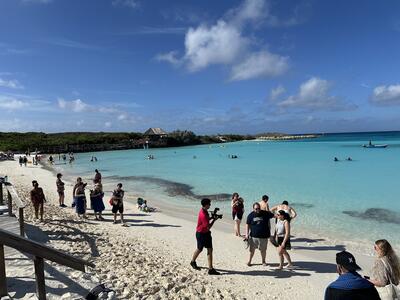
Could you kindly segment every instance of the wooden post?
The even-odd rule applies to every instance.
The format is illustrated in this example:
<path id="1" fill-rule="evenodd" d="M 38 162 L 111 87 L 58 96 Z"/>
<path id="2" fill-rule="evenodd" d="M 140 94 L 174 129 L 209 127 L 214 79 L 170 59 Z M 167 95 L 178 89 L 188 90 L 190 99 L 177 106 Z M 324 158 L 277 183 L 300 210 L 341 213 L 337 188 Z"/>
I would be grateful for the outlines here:
<path id="1" fill-rule="evenodd" d="M 8 295 L 7 290 L 6 272 L 5 267 L 4 244 L 0 244 L 0 297 Z"/>
<path id="2" fill-rule="evenodd" d="M 9 216 L 12 216 L 12 197 L 9 191 L 7 191 L 8 205 L 8 212 Z"/>
<path id="3" fill-rule="evenodd" d="M 20 234 L 23 238 L 24 236 L 24 208 L 20 207 L 19 210 L 19 218 L 20 230 Z"/>
<path id="4" fill-rule="evenodd" d="M 45 282 L 44 269 L 44 259 L 40 257 L 36 256 L 35 256 L 34 260 L 34 264 L 36 281 L 36 288 L 37 296 L 39 300 L 45 300 L 46 298 Z"/>
<path id="5" fill-rule="evenodd" d="M 0 182 L 0 205 L 3 205 L 4 204 L 3 195 L 3 184 L 4 183 Z"/>

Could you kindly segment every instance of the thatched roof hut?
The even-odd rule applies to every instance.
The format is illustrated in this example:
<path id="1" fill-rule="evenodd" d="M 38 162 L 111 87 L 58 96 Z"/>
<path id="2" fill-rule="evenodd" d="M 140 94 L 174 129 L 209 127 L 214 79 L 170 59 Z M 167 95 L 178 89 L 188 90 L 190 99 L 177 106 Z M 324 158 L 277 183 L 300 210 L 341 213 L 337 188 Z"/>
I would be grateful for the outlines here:
<path id="1" fill-rule="evenodd" d="M 167 131 L 166 133 L 163 129 L 159 128 L 149 128 L 148 130 L 144 132 L 144 135 L 149 136 L 156 137 L 154 136 L 160 137 L 167 136 Z"/>

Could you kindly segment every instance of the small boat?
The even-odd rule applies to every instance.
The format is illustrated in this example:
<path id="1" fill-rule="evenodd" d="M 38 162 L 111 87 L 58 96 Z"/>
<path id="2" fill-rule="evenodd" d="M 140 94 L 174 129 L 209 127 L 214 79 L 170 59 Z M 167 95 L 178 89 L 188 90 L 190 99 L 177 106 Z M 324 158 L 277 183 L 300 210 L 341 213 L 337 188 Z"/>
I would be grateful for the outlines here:
<path id="1" fill-rule="evenodd" d="M 384 148 L 388 147 L 388 144 L 375 144 L 377 145 L 371 144 L 364 144 L 363 147 L 366 148 Z"/>

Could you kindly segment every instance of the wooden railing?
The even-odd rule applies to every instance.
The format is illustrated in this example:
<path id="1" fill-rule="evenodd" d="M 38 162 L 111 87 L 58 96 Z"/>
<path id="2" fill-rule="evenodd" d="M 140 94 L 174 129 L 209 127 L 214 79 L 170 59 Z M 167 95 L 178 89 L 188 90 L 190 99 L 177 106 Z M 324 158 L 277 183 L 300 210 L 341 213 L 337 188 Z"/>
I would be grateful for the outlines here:
<path id="1" fill-rule="evenodd" d="M 35 271 L 37 296 L 39 300 L 43 300 L 46 299 L 44 267 L 44 259 L 52 261 L 62 265 L 67 266 L 80 271 L 85 272 L 85 266 L 89 266 L 94 267 L 94 264 L 79 258 L 70 255 L 43 244 L 31 240 L 24 237 L 24 215 L 23 211 L 25 204 L 19 197 L 14 188 L 11 184 L 4 183 L 0 182 L 0 205 L 4 205 L 3 191 L 3 187 L 5 187 L 7 194 L 7 203 L 9 216 L 13 216 L 12 208 L 14 203 L 18 210 L 18 216 L 20 228 L 20 236 L 2 229 L 0 229 L 0 297 L 8 295 L 5 264 L 4 246 L 7 246 L 33 256 L 34 265 Z"/>
<path id="2" fill-rule="evenodd" d="M 14 202 L 16 209 L 17 207 L 18 213 L 16 215 L 19 221 L 20 233 L 21 237 L 25 235 L 24 228 L 24 214 L 25 202 L 21 200 L 17 193 L 12 185 L 8 183 L 4 184 L 4 185 L 7 192 L 7 198 L 8 214 L 9 216 L 13 216 L 13 204 Z M 0 182 L 0 186 L 2 185 Z"/>
<path id="3" fill-rule="evenodd" d="M 94 264 L 79 258 L 70 255 L 40 243 L 28 239 L 7 231 L 0 229 L 0 296 L 7 296 L 7 288 L 4 251 L 4 246 L 10 247 L 33 256 L 36 280 L 36 284 L 37 296 L 39 300 L 43 300 L 46 299 L 44 267 L 44 259 L 52 261 L 57 263 L 80 271 L 85 272 L 85 266 L 95 267 Z"/>

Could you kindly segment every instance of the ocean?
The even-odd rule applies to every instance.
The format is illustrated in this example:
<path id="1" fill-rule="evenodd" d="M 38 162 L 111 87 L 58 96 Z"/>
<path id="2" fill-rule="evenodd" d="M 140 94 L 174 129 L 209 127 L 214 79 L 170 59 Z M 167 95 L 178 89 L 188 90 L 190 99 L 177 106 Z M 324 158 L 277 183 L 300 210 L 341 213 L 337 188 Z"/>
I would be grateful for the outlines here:
<path id="1" fill-rule="evenodd" d="M 194 212 L 198 210 L 200 199 L 205 196 L 215 199 L 212 206 L 218 206 L 226 219 L 230 218 L 230 194 L 237 192 L 244 198 L 246 211 L 250 213 L 252 204 L 266 194 L 270 196 L 270 207 L 287 200 L 296 210 L 299 216 L 294 222 L 294 230 L 305 236 L 309 233 L 342 243 L 354 243 L 372 251 L 372 243 L 377 239 L 385 238 L 398 247 L 400 243 L 400 191 L 398 183 L 400 176 L 400 132 L 374 132 L 366 133 L 327 134 L 315 139 L 284 141 L 253 141 L 174 148 L 128 150 L 75 154 L 76 160 L 71 164 L 62 165 L 56 160 L 56 168 L 67 176 L 92 178 L 96 167 L 102 173 L 104 182 L 111 184 L 122 182 L 127 195 L 131 194 L 140 195 L 144 198 L 152 199 L 152 204 L 157 207 L 157 201 L 186 208 Z M 367 144 L 370 139 L 375 144 L 388 144 L 387 148 L 377 149 L 363 148 L 362 144 Z M 90 162 L 92 155 L 97 157 L 97 162 Z M 154 156 L 153 160 L 145 159 L 150 154 Z M 228 158 L 235 154 L 237 159 Z M 334 157 L 339 158 L 338 162 L 334 162 Z M 353 161 L 346 161 L 349 156 Z"/>

